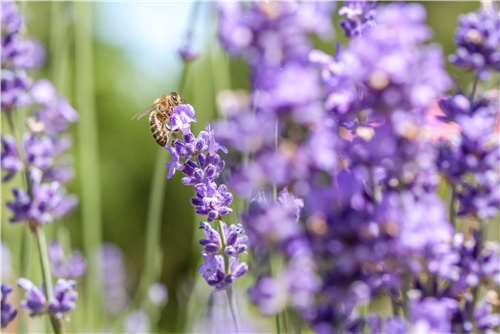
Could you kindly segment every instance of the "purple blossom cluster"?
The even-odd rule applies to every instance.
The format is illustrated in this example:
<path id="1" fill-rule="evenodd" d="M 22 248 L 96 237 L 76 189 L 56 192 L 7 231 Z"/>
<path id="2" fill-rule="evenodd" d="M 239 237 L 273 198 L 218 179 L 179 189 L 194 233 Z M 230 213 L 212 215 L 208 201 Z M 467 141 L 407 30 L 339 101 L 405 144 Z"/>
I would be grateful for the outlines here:
<path id="1" fill-rule="evenodd" d="M 48 80 L 42 79 L 34 84 L 30 92 L 34 102 L 38 108 L 34 113 L 34 117 L 26 118 L 26 124 L 29 131 L 24 134 L 20 148 L 13 136 L 6 134 L 2 136 L 1 166 L 4 172 L 3 181 L 7 181 L 13 178 L 17 172 L 26 172 L 32 185 L 27 191 L 20 189 L 13 189 L 14 202 L 7 204 L 14 214 L 10 221 L 16 222 L 28 219 L 32 222 L 39 223 L 46 223 L 66 215 L 74 209 L 78 202 L 76 195 L 67 195 L 61 184 L 69 181 L 73 178 L 74 172 L 69 162 L 72 158 L 64 154 L 73 144 L 70 136 L 63 134 L 68 128 L 68 122 L 75 122 L 78 118 L 77 112 L 62 98 L 57 95 L 53 86 Z M 44 183 L 51 180 L 51 183 Z"/>
<path id="2" fill-rule="evenodd" d="M 25 188 L 12 188 L 13 199 L 5 204 L 12 212 L 11 223 L 26 221 L 32 232 L 44 238 L 43 233 L 39 230 L 40 226 L 66 215 L 74 209 L 78 202 L 76 195 L 68 195 L 61 184 L 71 180 L 73 175 L 68 156 L 62 154 L 72 146 L 72 139 L 63 133 L 68 130 L 68 122 L 75 122 L 78 118 L 78 114 L 63 97 L 59 96 L 49 80 L 41 79 L 33 85 L 25 71 L 41 65 L 45 51 L 37 42 L 23 38 L 20 33 L 22 29 L 22 21 L 15 2 L 1 2 L 1 33 L 2 53 L 1 62 L 2 68 L 1 97 L 2 112 L 6 113 L 12 135 L 2 133 L 1 164 L 4 182 L 11 180 L 17 173 L 22 172 L 25 177 Z M 48 295 L 26 278 L 19 278 L 17 284 L 26 291 L 26 300 L 21 302 L 21 307 L 29 311 L 31 316 L 47 314 L 56 319 L 62 319 L 64 314 L 75 308 L 75 300 L 78 295 L 74 288 L 76 282 L 72 280 L 59 279 L 52 290 L 49 274 L 44 277 Z M 70 265 L 65 263 L 61 249 L 56 249 L 58 245 L 52 245 L 51 256 L 54 263 L 53 271 L 56 276 L 75 277 L 81 275 L 85 269 L 85 261 L 81 255 L 75 257 Z M 21 106 L 27 106 L 29 111 L 34 110 L 33 115 L 24 120 L 28 131 L 22 135 L 22 140 L 18 143 L 15 137 L 17 131 L 12 120 L 12 114 Z M 2 327 L 4 323 L 4 311 L 8 311 L 5 315 L 6 320 L 15 315 L 2 300 Z M 41 254 L 41 263 L 46 274 L 49 270 L 49 265 Z M 39 247 L 45 247 L 41 241 Z M 5 295 L 11 291 L 5 290 Z"/>
<path id="3" fill-rule="evenodd" d="M 2 283 L 1 286 L 1 303 L 0 307 L 1 315 L 1 328 L 5 328 L 16 316 L 17 312 L 11 304 L 6 301 L 8 296 L 12 291 L 13 290 L 6 285 Z"/>
<path id="4" fill-rule="evenodd" d="M 496 72 L 500 71 L 500 54 L 498 47 L 500 40 L 500 19 L 498 15 L 498 5 L 494 2 L 485 2 L 477 11 L 465 14 L 459 16 L 458 21 L 459 26 L 456 31 L 454 40 L 457 47 L 455 53 L 449 56 L 450 62 L 456 66 L 465 68 L 474 71 L 480 80 L 487 80 L 490 76 L 490 71 Z"/>
<path id="5" fill-rule="evenodd" d="M 493 264 L 498 258 L 498 248 L 478 234 L 474 236 L 476 250 L 467 250 L 453 240 L 458 238 L 447 214 L 449 210 L 435 193 L 442 174 L 456 186 L 461 214 L 485 220 L 498 214 L 498 140 L 493 140 L 493 125 L 498 114 L 490 100 L 469 98 L 462 93 L 441 101 L 442 121 L 458 123 L 462 129 L 459 142 L 434 144 L 427 141 L 425 111 L 431 102 L 443 96 L 453 83 L 444 68 L 444 56 L 438 44 L 425 44 L 433 35 L 426 23 L 426 11 L 420 4 L 391 3 L 378 5 L 371 1 L 346 1 L 339 13 L 348 17 L 340 24 L 351 41 L 342 47 L 337 43 L 335 56 L 311 48 L 306 34 L 327 32 L 322 15 L 330 15 L 329 11 L 316 12 L 318 4 L 259 3 L 220 4 L 219 39 L 229 54 L 242 57 L 250 67 L 250 104 L 235 103 L 237 96 L 224 95 L 229 101 L 221 103 L 228 118 L 216 125 L 218 141 L 240 152 L 243 161 L 232 169 L 229 185 L 238 195 L 252 200 L 243 217 L 255 261 L 264 267 L 250 293 L 251 298 L 264 314 L 271 315 L 293 307 L 317 333 L 359 332 L 367 325 L 374 333 L 439 332 L 471 332 L 474 328 L 484 330 L 494 327 L 498 316 L 471 297 L 468 303 L 459 302 L 474 294 L 480 281 L 498 284 L 498 271 Z M 374 314 L 360 314 L 360 309 L 374 298 L 384 295 L 392 300 L 395 317 L 384 319 Z M 317 19 L 307 27 L 301 23 L 306 14 L 315 13 Z M 272 263 L 277 256 L 282 264 L 277 273 Z M 219 249 L 215 240 L 205 245 L 209 249 Z M 271 190 L 282 189 L 273 199 Z M 474 181 L 462 177 L 474 174 Z"/>
<path id="6" fill-rule="evenodd" d="M 1 66 L 2 70 L 1 79 L 1 103 L 2 111 L 7 112 L 11 112 L 19 106 L 26 106 L 31 100 L 27 92 L 31 85 L 32 81 L 25 71 L 34 68 L 40 67 L 45 59 L 45 51 L 38 41 L 31 39 L 24 39 L 20 33 L 23 28 L 22 18 L 15 3 L 10 1 L 3 1 L 1 4 L 1 46 L 2 50 L 1 59 Z"/>
<path id="7" fill-rule="evenodd" d="M 69 255 L 65 257 L 64 253 L 63 248 L 57 241 L 51 241 L 49 245 L 48 254 L 52 265 L 51 268 L 52 273 L 55 277 L 62 278 L 74 279 L 78 278 L 84 274 L 86 269 L 86 261 L 82 254 L 78 251 L 74 251 Z"/>
<path id="8" fill-rule="evenodd" d="M 227 154 L 227 149 L 215 140 L 214 133 L 209 125 L 195 137 L 191 132 L 191 123 L 196 122 L 194 109 L 189 105 L 181 105 L 174 108 L 173 115 L 169 121 L 172 131 L 181 134 L 181 139 L 175 139 L 170 146 L 166 147 L 171 155 L 171 161 L 165 166 L 169 169 L 168 178 L 172 177 L 176 170 L 180 170 L 186 176 L 182 178 L 182 183 L 186 185 L 193 185 L 196 192 L 196 197 L 191 198 L 190 202 L 195 208 L 196 213 L 203 216 L 207 216 L 207 222 L 200 222 L 200 229 L 203 229 L 206 237 L 199 240 L 205 251 L 201 253 L 206 261 L 198 270 L 210 286 L 215 286 L 216 290 L 225 290 L 239 277 L 245 274 L 248 270 L 248 266 L 245 262 L 239 263 L 239 254 L 246 252 L 248 238 L 242 234 L 245 232 L 241 225 L 227 227 L 222 218 L 234 211 L 228 206 L 232 203 L 233 196 L 224 184 L 217 186 L 216 181 L 224 167 L 225 163 L 217 153 L 220 150 Z M 218 229 L 211 228 L 210 222 L 218 221 Z M 179 158 L 185 158 L 184 163 Z M 224 255 L 217 255 L 220 251 Z"/>
<path id="9" fill-rule="evenodd" d="M 349 38 L 354 36 L 358 36 L 362 34 L 363 30 L 368 27 L 374 25 L 374 20 L 375 12 L 374 8 L 376 4 L 376 1 L 362 1 L 357 0 L 353 1 L 344 1 L 345 6 L 341 7 L 338 12 L 339 15 L 346 15 L 347 19 L 343 19 L 340 21 L 340 25 L 344 32 L 345 36 Z"/>
<path id="10" fill-rule="evenodd" d="M 26 291 L 25 300 L 21 301 L 21 308 L 30 311 L 30 316 L 36 316 L 48 313 L 52 315 L 57 319 L 63 318 L 65 313 L 69 312 L 75 308 L 75 301 L 79 294 L 74 289 L 76 281 L 72 280 L 58 279 L 54 287 L 53 296 L 48 302 L 43 288 L 39 288 L 26 278 L 21 278 L 17 280 L 17 285 Z"/>

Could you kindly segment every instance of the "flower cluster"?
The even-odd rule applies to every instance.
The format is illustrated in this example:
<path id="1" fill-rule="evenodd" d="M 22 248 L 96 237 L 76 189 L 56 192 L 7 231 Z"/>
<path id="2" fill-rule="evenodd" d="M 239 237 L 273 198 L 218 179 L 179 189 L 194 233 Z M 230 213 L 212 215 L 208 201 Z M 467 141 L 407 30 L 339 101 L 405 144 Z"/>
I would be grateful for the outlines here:
<path id="1" fill-rule="evenodd" d="M 374 25 L 374 20 L 375 12 L 374 8 L 376 4 L 376 1 L 344 1 L 345 5 L 339 9 L 338 15 L 346 15 L 348 19 L 343 19 L 340 21 L 340 25 L 343 30 L 346 37 L 358 36 L 362 34 L 363 30 L 368 27 Z"/>
<path id="2" fill-rule="evenodd" d="M 196 213 L 203 216 L 207 216 L 207 222 L 200 222 L 200 228 L 204 230 L 207 239 L 202 238 L 199 242 L 206 249 L 202 253 L 206 262 L 198 270 L 209 284 L 219 290 L 223 290 L 229 287 L 235 279 L 245 274 L 249 268 L 245 262 L 239 263 L 238 255 L 246 251 L 248 238 L 244 236 L 238 237 L 244 233 L 243 227 L 232 225 L 228 228 L 223 221 L 223 217 L 231 213 L 232 209 L 228 207 L 232 203 L 233 196 L 222 183 L 218 187 L 215 181 L 219 176 L 224 167 L 225 163 L 217 153 L 220 150 L 227 154 L 227 149 L 215 140 L 214 133 L 209 125 L 195 137 L 191 132 L 190 124 L 196 122 L 194 109 L 189 105 L 181 105 L 174 108 L 173 114 L 168 124 L 174 132 L 181 133 L 182 139 L 175 139 L 170 146 L 165 147 L 170 151 L 171 161 L 165 166 L 169 169 L 168 178 L 172 177 L 177 169 L 181 171 L 186 175 L 182 179 L 182 183 L 186 185 L 193 185 L 196 192 L 196 197 L 191 198 L 191 203 L 195 208 Z M 213 229 L 209 223 L 214 221 L 218 221 L 218 230 Z M 217 255 L 221 250 L 225 256 Z M 186 159 L 183 163 L 180 158 Z"/>
<path id="3" fill-rule="evenodd" d="M 69 162 L 71 158 L 62 154 L 71 147 L 72 141 L 70 137 L 61 133 L 67 129 L 67 122 L 73 122 L 77 120 L 78 114 L 65 100 L 56 96 L 55 91 L 51 83 L 42 79 L 33 86 L 31 93 L 35 102 L 42 106 L 35 113 L 36 118 L 30 117 L 25 121 L 30 131 L 23 135 L 22 150 L 20 151 L 14 137 L 6 134 L 2 136 L 1 166 L 5 174 L 2 181 L 8 181 L 18 172 L 23 171 L 27 172 L 32 187 L 26 191 L 19 189 L 13 189 L 14 202 L 7 205 L 15 214 L 11 219 L 11 223 L 27 219 L 36 223 L 48 223 L 67 214 L 74 209 L 78 202 L 76 195 L 67 195 L 61 184 L 70 181 L 74 174 Z M 43 181 L 53 181 L 50 183 L 43 183 Z"/>
<path id="4" fill-rule="evenodd" d="M 12 291 L 13 290 L 6 285 L 2 283 L 1 286 L 1 328 L 5 328 L 16 316 L 17 312 L 12 305 L 13 304 L 7 303 L 7 301 L 6 300 L 8 296 Z"/>
<path id="5" fill-rule="evenodd" d="M 10 112 L 14 110 L 19 106 L 23 106 L 29 104 L 30 98 L 27 92 L 32 82 L 31 78 L 27 76 L 25 71 L 31 68 L 38 67 L 43 63 L 45 56 L 45 52 L 39 43 L 34 40 L 21 38 L 20 32 L 23 26 L 22 18 L 15 3 L 8 1 L 1 2 L 1 46 L 2 50 L 1 59 L 1 108 L 3 112 Z"/>
<path id="6" fill-rule="evenodd" d="M 75 279 L 81 276 L 85 273 L 86 267 L 86 261 L 79 251 L 74 251 L 67 257 L 64 256 L 64 252 L 62 246 L 56 241 L 50 241 L 48 253 L 52 265 L 51 270 L 53 275 L 59 278 L 64 278 Z"/>
<path id="7" fill-rule="evenodd" d="M 128 279 L 125 264 L 125 259 L 122 251 L 116 244 L 105 242 L 93 254 L 95 258 L 99 258 L 101 264 L 100 279 L 102 283 L 104 292 L 103 297 L 106 312 L 113 316 L 120 314 L 128 305 L 130 301 L 130 297 L 127 289 Z"/>
<path id="8" fill-rule="evenodd" d="M 420 4 L 391 3 L 377 6 L 371 1 L 346 1 L 339 13 L 348 17 L 340 24 L 351 41 L 333 55 L 310 49 L 306 33 L 320 32 L 323 20 L 318 13 L 317 27 L 301 25 L 302 12 L 313 13 L 316 5 L 301 3 L 295 13 L 286 3 L 221 5 L 219 38 L 229 53 L 243 57 L 250 67 L 252 88 L 249 104 L 242 103 L 237 92 L 220 102 L 229 118 L 217 125 L 218 140 L 242 153 L 245 161 L 231 171 L 230 184 L 239 196 L 252 199 L 243 218 L 254 256 L 264 267 L 270 256 L 279 256 L 284 262 L 282 271 L 271 275 L 264 271 L 250 292 L 252 301 L 266 314 L 275 314 L 291 306 L 318 332 L 359 332 L 365 323 L 376 333 L 389 332 L 405 333 L 409 330 L 450 332 L 455 328 L 455 318 L 466 311 L 457 301 L 478 282 L 498 274 L 489 265 L 498 259 L 498 251 L 490 244 L 470 255 L 451 244 L 455 231 L 447 216 L 447 209 L 435 192 L 442 172 L 448 180 L 459 180 L 467 173 L 474 173 L 475 183 L 461 181 L 457 196 L 461 205 L 460 213 L 486 219 L 498 213 L 498 143 L 490 136 L 496 115 L 486 99 L 469 100 L 463 94 L 441 102 L 445 116 L 440 121 L 455 121 L 462 127 L 462 141 L 446 151 L 427 142 L 425 109 L 451 87 L 451 80 L 444 68 L 444 57 L 439 44 L 425 44 L 433 34 L 425 23 L 426 11 Z M 359 315 L 359 307 L 384 294 L 390 296 L 396 316 L 385 320 L 373 314 Z M 448 288 L 432 291 L 438 280 L 445 280 Z M 273 198 L 269 189 L 282 187 L 283 191 Z M 479 316 L 470 321 L 479 329 Z M 495 318 L 489 310 L 481 317 Z"/>
<path id="9" fill-rule="evenodd" d="M 54 287 L 53 296 L 48 302 L 43 288 L 39 288 L 26 278 L 21 278 L 17 280 L 17 284 L 26 291 L 25 300 L 21 301 L 21 308 L 30 311 L 30 316 L 35 316 L 48 313 L 55 316 L 56 319 L 60 319 L 64 317 L 64 313 L 68 312 L 75 308 L 75 301 L 79 294 L 74 289 L 76 281 L 72 280 L 58 279 Z"/>
<path id="10" fill-rule="evenodd" d="M 457 47 L 455 54 L 449 56 L 450 62 L 456 66 L 463 67 L 476 72 L 479 79 L 486 80 L 490 77 L 490 71 L 500 71 L 500 54 L 498 47 L 500 40 L 500 19 L 498 15 L 498 5 L 494 2 L 489 2 L 482 5 L 479 10 L 464 15 L 460 15 L 458 19 L 459 27 L 456 31 L 455 38 L 455 43 Z"/>

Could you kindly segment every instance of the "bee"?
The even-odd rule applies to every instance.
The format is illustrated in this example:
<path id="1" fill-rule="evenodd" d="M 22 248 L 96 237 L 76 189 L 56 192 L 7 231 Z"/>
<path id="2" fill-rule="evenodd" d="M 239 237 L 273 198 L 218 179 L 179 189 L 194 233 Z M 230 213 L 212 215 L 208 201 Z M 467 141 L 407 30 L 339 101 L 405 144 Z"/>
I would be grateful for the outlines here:
<path id="1" fill-rule="evenodd" d="M 135 117 L 138 120 L 151 113 L 149 118 L 151 131 L 156 142 L 163 147 L 168 143 L 169 136 L 172 132 L 169 126 L 167 125 L 172 115 L 174 107 L 179 105 L 183 102 L 186 103 L 186 101 L 180 97 L 179 93 L 173 92 L 169 95 L 163 95 L 156 99 L 153 104 L 132 117 L 132 121 Z"/>

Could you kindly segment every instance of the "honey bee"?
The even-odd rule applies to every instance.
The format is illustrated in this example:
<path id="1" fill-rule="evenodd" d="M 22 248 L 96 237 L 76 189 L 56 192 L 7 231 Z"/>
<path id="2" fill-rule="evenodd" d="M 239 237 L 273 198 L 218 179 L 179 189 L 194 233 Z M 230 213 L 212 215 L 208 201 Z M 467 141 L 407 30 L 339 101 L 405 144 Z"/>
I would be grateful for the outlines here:
<path id="1" fill-rule="evenodd" d="M 170 128 L 167 124 L 172 115 L 173 107 L 180 105 L 182 102 L 186 103 L 186 101 L 180 97 L 179 93 L 173 92 L 169 95 L 163 95 L 156 99 L 153 104 L 132 117 L 132 121 L 135 117 L 138 120 L 151 113 L 149 118 L 151 131 L 155 140 L 160 146 L 165 147 L 172 132 Z"/>

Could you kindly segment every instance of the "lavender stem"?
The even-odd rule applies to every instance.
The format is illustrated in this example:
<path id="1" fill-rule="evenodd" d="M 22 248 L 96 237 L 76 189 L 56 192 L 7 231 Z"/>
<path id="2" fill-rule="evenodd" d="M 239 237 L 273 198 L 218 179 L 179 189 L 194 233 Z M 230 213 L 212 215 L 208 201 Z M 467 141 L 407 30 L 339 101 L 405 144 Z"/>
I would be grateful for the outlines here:
<path id="1" fill-rule="evenodd" d="M 231 311 L 235 328 L 237 333 L 240 333 L 239 318 L 239 314 L 237 306 L 235 302 L 231 286 L 226 291 Z M 217 219 L 219 231 L 221 238 L 222 249 L 226 249 L 227 243 L 225 233 L 223 227 L 223 223 L 224 223 L 222 219 Z M 228 273 L 229 271 L 229 258 L 224 252 L 225 272 Z"/>
<path id="2" fill-rule="evenodd" d="M 38 245 L 40 258 L 40 262 L 43 276 L 45 293 L 47 300 L 51 300 L 53 297 L 53 290 L 51 278 L 50 266 L 48 257 L 46 241 L 45 236 L 42 225 L 38 225 L 35 232 L 38 240 Z M 56 319 L 54 315 L 50 314 L 50 320 L 54 333 L 58 334 L 62 333 L 61 325 L 58 319 Z"/>
<path id="3" fill-rule="evenodd" d="M 240 322 L 238 309 L 234 294 L 231 285 L 226 291 L 226 293 L 228 298 L 229 304 L 231 311 L 236 332 L 236 333 L 240 333 Z"/>
<path id="4" fill-rule="evenodd" d="M 79 2 L 74 4 L 78 14 L 75 24 L 75 80 L 76 101 L 77 108 L 80 112 L 80 121 L 78 122 L 79 144 L 78 148 L 80 164 L 81 189 L 82 235 L 84 252 L 90 259 L 86 277 L 85 293 L 86 299 L 85 322 L 90 329 L 95 330 L 100 326 L 100 319 L 102 315 L 100 311 L 101 286 L 98 278 L 98 272 L 101 267 L 100 254 L 91 259 L 90 257 L 101 243 L 102 237 L 100 176 L 99 167 L 98 137 L 96 116 L 95 112 L 93 66 L 92 15 L 92 3 Z"/>
<path id="5" fill-rule="evenodd" d="M 476 92 L 477 86 L 479 79 L 477 75 L 476 75 L 474 79 L 473 85 L 471 93 L 469 100 L 472 102 L 474 98 Z"/>
<path id="6" fill-rule="evenodd" d="M 449 218 L 452 225 L 456 230 L 455 214 L 456 198 L 456 186 L 452 184 L 450 186 L 450 193 L 449 198 L 450 196 L 449 207 Z"/>

